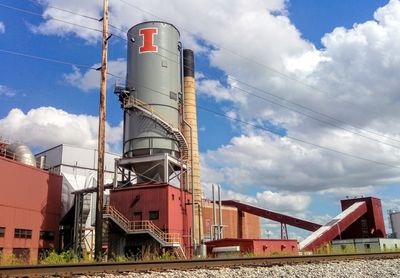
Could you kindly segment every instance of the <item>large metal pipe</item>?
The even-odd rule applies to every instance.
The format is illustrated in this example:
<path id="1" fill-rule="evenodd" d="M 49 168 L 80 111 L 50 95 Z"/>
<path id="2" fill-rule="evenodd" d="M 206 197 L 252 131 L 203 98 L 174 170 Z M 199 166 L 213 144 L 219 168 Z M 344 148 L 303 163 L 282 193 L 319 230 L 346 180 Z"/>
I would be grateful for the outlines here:
<path id="1" fill-rule="evenodd" d="M 213 183 L 212 185 L 212 191 L 213 209 L 213 218 L 212 239 L 214 240 L 218 239 L 217 236 L 217 229 L 216 212 L 216 208 L 215 191 L 215 187 Z"/>
<path id="2" fill-rule="evenodd" d="M 222 186 L 218 185 L 218 192 L 219 208 L 219 239 L 222 239 L 223 237 L 223 228 L 222 213 L 222 209 L 221 192 L 221 187 Z"/>

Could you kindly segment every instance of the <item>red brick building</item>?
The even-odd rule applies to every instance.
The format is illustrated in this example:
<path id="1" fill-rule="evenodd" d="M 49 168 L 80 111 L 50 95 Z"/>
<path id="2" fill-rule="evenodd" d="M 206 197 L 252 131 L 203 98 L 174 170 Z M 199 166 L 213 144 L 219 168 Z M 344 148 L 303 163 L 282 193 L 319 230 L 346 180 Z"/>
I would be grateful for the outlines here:
<path id="1" fill-rule="evenodd" d="M 16 161 L 0 157 L 0 248 L 2 261 L 5 262 L 13 255 L 18 258 L 27 262 L 33 263 L 37 261 L 41 251 L 58 248 L 58 235 L 61 205 L 61 199 L 62 177 L 34 167 L 26 165 Z"/>
<path id="2" fill-rule="evenodd" d="M 223 238 L 260 239 L 260 217 L 244 212 L 238 211 L 238 209 L 234 207 L 222 205 L 222 210 Z M 209 200 L 203 200 L 202 205 L 203 228 L 204 234 L 204 238 L 208 240 L 212 239 L 213 211 L 213 203 Z M 219 206 L 220 205 L 216 204 L 216 222 L 218 226 L 219 220 Z"/>

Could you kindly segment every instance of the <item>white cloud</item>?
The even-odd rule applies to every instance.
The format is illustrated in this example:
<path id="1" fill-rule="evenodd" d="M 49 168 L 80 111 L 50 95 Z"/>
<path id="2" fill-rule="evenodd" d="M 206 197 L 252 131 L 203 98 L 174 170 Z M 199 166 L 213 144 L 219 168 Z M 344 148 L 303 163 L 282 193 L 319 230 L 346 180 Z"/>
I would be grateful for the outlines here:
<path id="1" fill-rule="evenodd" d="M 31 30 L 37 34 L 52 35 L 62 37 L 72 34 L 85 40 L 90 43 L 93 43 L 101 39 L 102 22 L 93 20 L 59 10 L 50 8 L 45 8 L 43 14 L 44 22 L 36 26 L 32 25 Z M 45 0 L 40 3 L 46 7 L 49 5 L 55 6 L 62 9 L 72 10 L 78 14 L 88 15 L 89 16 L 100 19 L 102 16 L 102 2 L 92 0 L 86 1 L 70 1 L 66 2 L 61 0 Z M 86 27 L 93 29 L 101 30 L 98 32 L 85 28 Z M 67 24 L 61 21 L 71 22 L 75 25 Z M 53 18 L 59 19 L 57 21 Z"/>
<path id="2" fill-rule="evenodd" d="M 0 21 L 0 34 L 4 34 L 5 32 L 5 24 L 4 23 Z"/>
<path id="3" fill-rule="evenodd" d="M 277 192 L 273 192 L 269 190 L 258 192 L 253 195 L 248 195 L 231 190 L 230 189 L 226 190 L 222 187 L 222 194 L 221 198 L 225 200 L 236 200 L 248 204 L 274 211 L 277 211 L 283 213 L 287 213 L 291 215 L 298 215 L 299 217 L 304 216 L 304 214 L 308 208 L 311 202 L 311 198 L 308 194 L 300 193 L 296 193 L 285 191 Z M 206 198 L 211 199 L 212 197 L 212 184 L 208 183 L 202 183 L 203 194 Z"/>
<path id="4" fill-rule="evenodd" d="M 0 130 L 2 130 L 2 135 L 6 138 L 23 142 L 33 147 L 42 148 L 48 148 L 63 143 L 84 147 L 97 148 L 98 121 L 97 117 L 83 114 L 78 115 L 69 113 L 53 107 L 41 107 L 36 109 L 32 109 L 26 113 L 16 108 L 11 110 L 6 117 L 0 120 Z M 110 126 L 107 122 L 106 127 L 106 149 L 113 151 L 119 151 L 120 145 L 120 140 L 122 137 L 122 123 L 118 126 Z"/>
<path id="5" fill-rule="evenodd" d="M 161 0 L 140 0 L 134 4 L 142 9 L 150 11 L 178 26 L 181 30 L 183 40 L 209 58 L 212 66 L 251 85 L 281 97 L 373 132 L 399 140 L 400 99 L 398 95 L 400 63 L 399 49 L 400 45 L 400 0 L 392 0 L 374 13 L 374 20 L 355 24 L 349 29 L 339 27 L 322 37 L 323 49 L 317 50 L 311 42 L 304 40 L 299 32 L 286 15 L 286 0 L 266 1 L 213 1 L 209 0 L 192 1 L 190 5 L 183 5 L 178 1 L 170 1 L 166 7 Z M 361 188 L 372 188 L 389 183 L 399 182 L 399 170 L 347 157 L 294 141 L 260 132 L 250 127 L 243 127 L 241 136 L 234 137 L 228 144 L 202 154 L 202 179 L 207 183 L 225 181 L 236 193 L 247 187 L 258 187 L 260 192 L 269 191 L 334 193 L 335 188 L 354 190 Z M 230 78 L 226 82 L 207 76 L 207 71 L 202 69 L 196 86 L 201 97 L 207 96 L 223 103 L 225 110 L 237 118 L 261 125 L 271 123 L 286 129 L 289 135 L 313 143 L 389 164 L 398 165 L 399 150 L 371 141 L 333 126 L 326 125 L 261 99 L 242 93 L 241 89 L 284 104 L 320 119 L 342 126 L 339 122 L 278 99 Z M 45 18 L 52 16 L 92 27 L 99 27 L 97 23 L 89 23 L 84 19 L 46 7 L 50 4 L 84 13 L 91 10 L 91 15 L 101 18 L 101 4 L 97 1 L 78 1 L 46 0 L 44 4 Z M 158 19 L 118 1 L 110 3 L 110 23 L 124 30 L 141 21 Z M 68 26 L 49 19 L 37 27 L 36 31 L 46 34 L 68 35 L 73 34 L 91 43 L 99 41 L 99 34 L 74 26 Z M 66 76 L 68 81 L 86 91 L 98 87 L 98 75 L 76 71 Z M 379 140 L 384 140 L 393 145 L 399 145 L 396 141 L 363 131 L 356 131 Z M 303 85 L 307 83 L 318 90 Z M 346 125 L 347 129 L 354 129 Z"/>
<path id="6" fill-rule="evenodd" d="M 64 74 L 64 79 L 70 84 L 80 89 L 85 92 L 95 89 L 99 89 L 100 85 L 100 71 L 89 70 L 83 73 L 78 68 L 74 67 L 72 73 Z M 119 59 L 115 60 L 108 61 L 107 71 L 113 75 L 107 75 L 107 82 L 109 86 L 113 85 L 114 81 L 121 78 L 123 79 L 125 77 L 126 67 L 126 61 L 123 59 Z M 91 68 L 99 68 L 101 64 L 94 64 Z"/>
<path id="7" fill-rule="evenodd" d="M 250 187 L 255 187 L 261 190 L 269 190 L 304 191 L 311 192 L 320 191 L 328 193 L 338 188 L 349 189 L 344 195 L 348 195 L 362 188 L 367 189 L 365 193 L 371 192 L 370 187 L 390 183 L 399 182 L 399 169 L 387 167 L 360 160 L 348 158 L 334 153 L 305 145 L 300 145 L 284 137 L 272 136 L 260 133 L 251 135 L 234 137 L 229 144 L 222 146 L 216 150 L 203 153 L 201 167 L 202 180 L 206 183 L 224 183 L 240 192 Z M 396 164 L 396 160 L 400 152 L 387 147 L 379 146 L 374 148 L 360 139 L 352 137 L 341 138 L 337 135 L 331 137 L 352 150 L 357 150 L 365 156 L 391 164 Z"/>
<path id="8" fill-rule="evenodd" d="M 236 59 L 224 53 L 223 49 L 218 50 L 220 58 L 213 60 L 216 66 L 247 80 L 247 83 L 295 102 L 382 135 L 400 140 L 398 132 L 400 126 L 397 120 L 400 115 L 398 92 L 400 84 L 397 74 L 400 70 L 400 56 L 397 50 L 400 45 L 400 34 L 396 28 L 400 23 L 400 1 L 392 0 L 388 5 L 378 10 L 374 15 L 375 20 L 357 24 L 351 29 L 337 28 L 322 39 L 324 47 L 320 52 L 307 44 L 295 43 L 297 51 L 281 51 L 276 57 L 281 63 L 261 57 L 256 60 L 265 65 L 270 65 L 290 77 L 320 89 L 316 91 L 290 79 L 284 78 L 262 66 Z M 242 129 L 244 135 L 235 137 L 229 143 L 213 151 L 209 151 L 203 154 L 203 164 L 209 167 L 231 186 L 239 190 L 248 187 L 257 187 L 263 190 L 319 191 L 323 194 L 337 194 L 350 195 L 370 194 L 376 192 L 378 186 L 400 182 L 400 170 L 352 158 L 288 139 L 262 133 L 252 128 L 247 127 Z M 330 126 L 287 110 L 259 98 L 247 97 L 245 101 L 237 101 L 228 82 L 228 88 L 213 86 L 213 93 L 206 94 L 218 100 L 230 101 L 241 119 L 255 121 L 261 126 L 267 121 L 271 121 L 285 128 L 290 136 L 294 137 L 333 149 L 392 165 L 398 165 L 399 149 L 375 142 L 345 131 L 336 126 L 341 126 L 377 140 L 385 141 L 392 145 L 398 146 L 397 141 L 392 141 L 368 132 L 355 130 L 331 119 L 293 105 L 241 84 L 246 90 L 336 125 Z M 257 46 L 251 45 L 246 54 L 261 53 Z M 258 39 L 267 39 L 261 35 Z M 268 45 L 264 53 L 270 50 Z M 278 44 L 282 42 L 278 36 Z"/>
<path id="9" fill-rule="evenodd" d="M 0 85 L 0 96 L 10 97 L 14 97 L 16 94 L 15 90 L 12 89 L 4 85 Z"/>

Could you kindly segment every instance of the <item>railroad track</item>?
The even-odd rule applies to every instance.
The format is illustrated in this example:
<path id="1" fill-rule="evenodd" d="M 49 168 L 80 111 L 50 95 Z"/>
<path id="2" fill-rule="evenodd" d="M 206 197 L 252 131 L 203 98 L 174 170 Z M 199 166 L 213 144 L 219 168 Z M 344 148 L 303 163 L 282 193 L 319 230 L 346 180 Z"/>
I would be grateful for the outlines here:
<path id="1" fill-rule="evenodd" d="M 125 262 L 119 263 L 115 262 L 97 263 L 64 264 L 60 265 L 34 265 L 12 266 L 0 266 L 0 277 L 29 277 L 58 276 L 65 277 L 77 275 L 89 275 L 103 273 L 116 273 L 133 272 L 152 271 L 175 270 L 203 269 L 225 267 L 252 266 L 267 266 L 291 264 L 318 263 L 332 261 L 346 261 L 357 260 L 380 259 L 389 259 L 400 258 L 400 252 L 387 252 L 383 253 L 348 254 L 332 255 L 318 255 L 296 256 L 274 257 L 256 257 L 240 258 L 218 259 L 203 259 L 193 260 L 171 261 L 130 262 Z"/>

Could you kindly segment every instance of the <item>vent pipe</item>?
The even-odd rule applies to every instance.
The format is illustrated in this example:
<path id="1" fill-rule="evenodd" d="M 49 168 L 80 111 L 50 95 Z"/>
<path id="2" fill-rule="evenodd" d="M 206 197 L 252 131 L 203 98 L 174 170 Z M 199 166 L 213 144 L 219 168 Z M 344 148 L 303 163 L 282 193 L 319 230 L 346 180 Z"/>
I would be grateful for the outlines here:
<path id="1" fill-rule="evenodd" d="M 218 192 L 219 208 L 219 225 L 218 234 L 218 238 L 221 239 L 223 238 L 223 228 L 222 213 L 222 209 L 221 192 L 221 187 L 222 186 L 218 185 Z"/>

